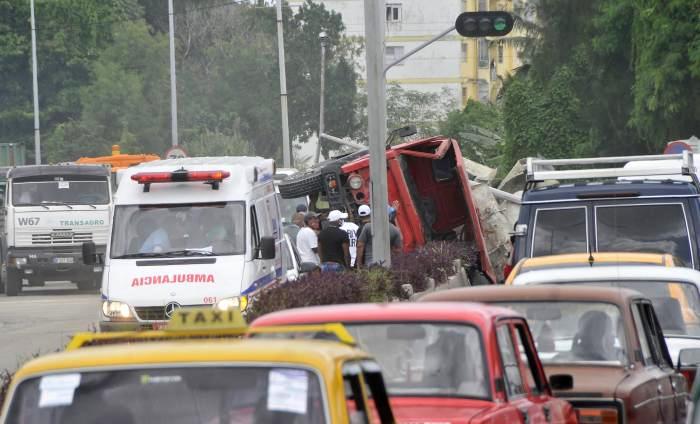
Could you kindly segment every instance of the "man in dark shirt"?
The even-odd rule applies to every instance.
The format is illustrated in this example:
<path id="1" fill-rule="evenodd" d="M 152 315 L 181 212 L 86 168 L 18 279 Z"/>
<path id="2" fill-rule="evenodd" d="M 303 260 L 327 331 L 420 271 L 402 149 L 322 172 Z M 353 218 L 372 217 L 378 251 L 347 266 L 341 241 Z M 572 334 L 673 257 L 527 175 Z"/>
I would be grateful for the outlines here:
<path id="1" fill-rule="evenodd" d="M 318 251 L 321 262 L 321 270 L 334 272 L 341 271 L 350 265 L 349 238 L 347 233 L 339 228 L 342 219 L 346 219 L 348 215 L 337 210 L 332 210 L 328 216 L 328 225 L 318 234 Z"/>

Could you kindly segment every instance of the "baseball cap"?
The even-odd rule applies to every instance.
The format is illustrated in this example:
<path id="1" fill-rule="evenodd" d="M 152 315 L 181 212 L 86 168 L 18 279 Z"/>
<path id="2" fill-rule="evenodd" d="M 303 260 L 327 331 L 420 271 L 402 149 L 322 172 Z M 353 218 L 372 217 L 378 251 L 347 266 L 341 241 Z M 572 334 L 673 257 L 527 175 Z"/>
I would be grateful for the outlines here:
<path id="1" fill-rule="evenodd" d="M 304 217 L 304 221 L 307 222 L 312 219 L 317 218 L 318 218 L 319 215 L 314 212 L 310 211 L 306 213 Z"/>
<path id="2" fill-rule="evenodd" d="M 371 210 L 369 206 L 367 205 L 361 205 L 358 209 L 358 215 L 364 217 L 364 216 L 368 216 L 371 214 Z"/>
<path id="3" fill-rule="evenodd" d="M 338 220 L 344 219 L 348 217 L 348 214 L 342 212 L 338 210 L 332 210 L 328 215 L 328 220 L 331 222 L 340 221 Z"/>
<path id="4" fill-rule="evenodd" d="M 296 207 L 296 212 L 307 212 L 308 209 L 306 205 L 304 204 L 298 204 Z"/>

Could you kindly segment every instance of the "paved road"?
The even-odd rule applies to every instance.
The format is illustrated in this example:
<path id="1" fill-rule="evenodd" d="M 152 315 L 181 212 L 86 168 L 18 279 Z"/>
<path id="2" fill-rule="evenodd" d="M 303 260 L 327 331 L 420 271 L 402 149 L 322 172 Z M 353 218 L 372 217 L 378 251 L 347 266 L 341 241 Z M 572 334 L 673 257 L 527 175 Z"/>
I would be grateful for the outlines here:
<path id="1" fill-rule="evenodd" d="M 52 283 L 40 288 L 25 288 L 19 297 L 8 297 L 0 294 L 0 368 L 13 370 L 37 353 L 47 353 L 63 347 L 74 332 L 90 330 L 96 324 L 99 301 L 98 292 L 86 293 L 78 292 L 74 285 L 67 283 Z"/>

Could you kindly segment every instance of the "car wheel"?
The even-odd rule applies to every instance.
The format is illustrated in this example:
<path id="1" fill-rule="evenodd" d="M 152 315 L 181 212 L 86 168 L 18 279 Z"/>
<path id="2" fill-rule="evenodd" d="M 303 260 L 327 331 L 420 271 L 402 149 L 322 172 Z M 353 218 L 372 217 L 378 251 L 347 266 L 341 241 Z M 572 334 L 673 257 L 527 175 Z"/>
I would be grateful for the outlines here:
<path id="1" fill-rule="evenodd" d="M 21 292 L 22 286 L 22 279 L 19 273 L 8 270 L 5 290 L 7 296 L 17 296 Z"/>
<path id="2" fill-rule="evenodd" d="M 280 182 L 278 186 L 280 194 L 284 198 L 294 198 L 306 196 L 323 190 L 323 180 L 321 170 L 312 168 L 310 170 L 291 175 Z"/>

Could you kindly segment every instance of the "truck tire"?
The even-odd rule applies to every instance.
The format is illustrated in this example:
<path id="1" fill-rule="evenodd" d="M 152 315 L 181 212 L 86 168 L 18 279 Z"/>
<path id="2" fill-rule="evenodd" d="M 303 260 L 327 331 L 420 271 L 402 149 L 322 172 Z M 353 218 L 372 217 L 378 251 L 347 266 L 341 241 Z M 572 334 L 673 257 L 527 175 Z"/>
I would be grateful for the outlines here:
<path id="1" fill-rule="evenodd" d="M 323 180 L 321 170 L 313 168 L 307 171 L 294 174 L 281 181 L 278 186 L 280 194 L 282 198 L 291 199 L 306 196 L 313 193 L 321 191 L 324 189 Z"/>
<path id="2" fill-rule="evenodd" d="M 12 271 L 8 270 L 7 274 L 6 287 L 5 286 L 7 296 L 17 296 L 21 292 L 22 286 L 22 279 L 19 273 Z"/>

